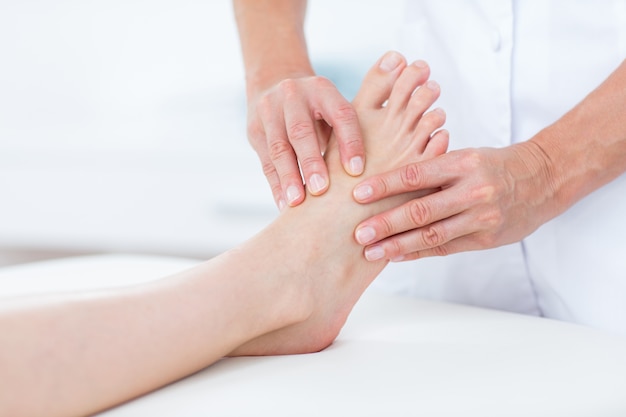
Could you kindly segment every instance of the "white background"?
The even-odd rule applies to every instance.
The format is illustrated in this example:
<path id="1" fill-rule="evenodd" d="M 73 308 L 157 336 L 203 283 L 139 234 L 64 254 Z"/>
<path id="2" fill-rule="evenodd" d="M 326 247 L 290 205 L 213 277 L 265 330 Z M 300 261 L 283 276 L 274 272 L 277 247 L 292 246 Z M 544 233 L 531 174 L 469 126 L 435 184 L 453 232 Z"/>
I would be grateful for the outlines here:
<path id="1" fill-rule="evenodd" d="M 258 161 L 246 140 L 244 78 L 231 1 L 169 0 L 54 0 L 0 0 L 0 251 L 99 252 L 134 252 L 206 257 L 222 251 L 247 238 L 269 222 L 277 213 Z M 318 72 L 334 80 L 347 97 L 352 97 L 366 69 L 385 51 L 393 48 L 402 13 L 402 1 L 310 0 L 307 27 L 310 53 Z"/>

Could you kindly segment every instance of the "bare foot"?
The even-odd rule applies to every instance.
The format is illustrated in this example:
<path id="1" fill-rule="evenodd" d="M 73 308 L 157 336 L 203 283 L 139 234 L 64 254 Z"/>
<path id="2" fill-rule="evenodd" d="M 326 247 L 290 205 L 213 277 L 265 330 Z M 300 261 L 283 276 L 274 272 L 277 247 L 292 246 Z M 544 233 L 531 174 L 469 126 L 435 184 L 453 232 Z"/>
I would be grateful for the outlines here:
<path id="1" fill-rule="evenodd" d="M 291 274 L 290 281 L 301 286 L 291 308 L 303 314 L 306 319 L 258 337 L 234 350 L 229 356 L 304 353 L 318 351 L 328 346 L 335 339 L 353 307 L 363 292 L 389 261 L 367 262 L 361 248 L 353 239 L 354 228 L 362 220 L 374 214 L 408 201 L 416 196 L 409 194 L 368 205 L 359 205 L 352 199 L 352 189 L 360 179 L 347 176 L 341 165 L 336 144 L 332 137 L 326 155 L 331 181 L 330 189 L 320 197 L 309 196 L 303 205 L 285 210 L 275 222 L 252 240 L 252 245 L 258 245 L 260 239 L 266 242 L 281 242 L 282 247 L 275 247 L 272 257 L 282 258 L 280 265 L 281 273 Z M 353 103 L 358 115 L 364 136 L 367 163 L 365 176 L 386 171 L 442 154 L 447 150 L 448 136 L 446 131 L 434 132 L 442 126 L 446 115 L 440 110 L 427 111 L 439 96 L 439 87 L 434 81 L 428 81 L 429 69 L 425 63 L 419 61 L 408 66 L 402 57 L 402 64 L 389 73 L 379 67 L 380 60 L 367 74 L 359 92 Z"/>

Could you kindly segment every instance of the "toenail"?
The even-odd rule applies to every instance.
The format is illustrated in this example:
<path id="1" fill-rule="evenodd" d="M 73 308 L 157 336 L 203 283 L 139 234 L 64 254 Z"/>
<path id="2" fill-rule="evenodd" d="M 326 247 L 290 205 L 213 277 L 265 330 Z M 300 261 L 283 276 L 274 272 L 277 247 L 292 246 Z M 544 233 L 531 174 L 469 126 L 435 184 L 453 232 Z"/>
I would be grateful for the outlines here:
<path id="1" fill-rule="evenodd" d="M 376 234 L 374 229 L 373 228 L 369 226 L 358 228 L 355 234 L 357 242 L 363 245 L 367 244 L 371 242 L 375 239 Z"/>
<path id="2" fill-rule="evenodd" d="M 440 87 L 439 88 L 439 84 L 436 81 L 432 80 L 430 80 L 425 83 L 425 86 L 429 89 L 433 91 L 438 91 Z"/>
<path id="3" fill-rule="evenodd" d="M 366 259 L 370 261 L 375 261 L 383 258 L 384 256 L 384 251 L 382 247 L 378 246 L 373 246 L 373 247 L 366 249 L 365 254 Z"/>
<path id="4" fill-rule="evenodd" d="M 327 184 L 324 178 L 319 174 L 314 174 L 309 178 L 309 182 L 308 185 L 310 191 L 315 194 L 320 192 L 324 189 L 326 188 L 326 184 Z"/>
<path id="5" fill-rule="evenodd" d="M 300 197 L 300 193 L 297 187 L 293 185 L 292 185 L 287 188 L 286 193 L 287 200 L 289 204 L 292 204 L 296 202 Z"/>
<path id="6" fill-rule="evenodd" d="M 389 72 L 399 66 L 402 61 L 402 59 L 398 53 L 394 52 L 388 52 L 383 58 L 380 64 L 379 63 L 379 68 L 384 71 Z"/>
<path id="7" fill-rule="evenodd" d="M 373 195 L 373 188 L 369 185 L 359 185 L 354 191 L 354 196 L 357 201 L 363 201 L 369 198 Z"/>
<path id="8" fill-rule="evenodd" d="M 422 60 L 418 60 L 414 62 L 413 61 L 413 65 L 419 68 L 425 68 L 429 65 L 424 61 Z"/>
<path id="9" fill-rule="evenodd" d="M 349 166 L 350 174 L 356 176 L 362 174 L 363 172 L 364 167 L 363 158 L 358 156 L 350 159 Z"/>
<path id="10" fill-rule="evenodd" d="M 435 108 L 432 112 L 440 116 L 445 118 L 446 115 L 444 110 L 441 108 Z"/>

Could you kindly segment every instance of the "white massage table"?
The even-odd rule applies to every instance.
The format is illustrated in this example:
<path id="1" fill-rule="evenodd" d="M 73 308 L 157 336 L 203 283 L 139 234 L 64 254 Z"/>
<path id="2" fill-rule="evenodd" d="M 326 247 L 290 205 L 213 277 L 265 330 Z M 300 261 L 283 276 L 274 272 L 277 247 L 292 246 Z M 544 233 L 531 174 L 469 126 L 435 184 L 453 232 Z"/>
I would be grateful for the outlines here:
<path id="1" fill-rule="evenodd" d="M 101 414 L 105 417 L 150 416 L 460 416 L 586 417 L 626 416 L 626 340 L 589 328 L 555 321 L 469 307 L 388 296 L 369 291 L 358 303 L 338 339 L 331 347 L 320 353 L 294 356 L 229 358 L 178 382 Z M 192 265 L 195 261 L 172 258 L 110 255 L 52 261 L 0 269 L 0 296 L 30 292 L 113 286 L 153 279 Z"/>

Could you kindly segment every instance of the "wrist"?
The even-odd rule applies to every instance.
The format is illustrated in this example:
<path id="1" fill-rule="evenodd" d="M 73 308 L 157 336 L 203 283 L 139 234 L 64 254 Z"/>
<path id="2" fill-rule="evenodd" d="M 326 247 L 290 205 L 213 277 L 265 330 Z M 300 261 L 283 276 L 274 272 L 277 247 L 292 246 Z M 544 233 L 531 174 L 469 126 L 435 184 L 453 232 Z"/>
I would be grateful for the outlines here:
<path id="1" fill-rule="evenodd" d="M 246 91 L 249 99 L 254 97 L 271 88 L 286 79 L 295 79 L 316 76 L 310 64 L 305 64 L 290 64 L 276 65 L 260 66 L 256 69 L 246 71 Z"/>

